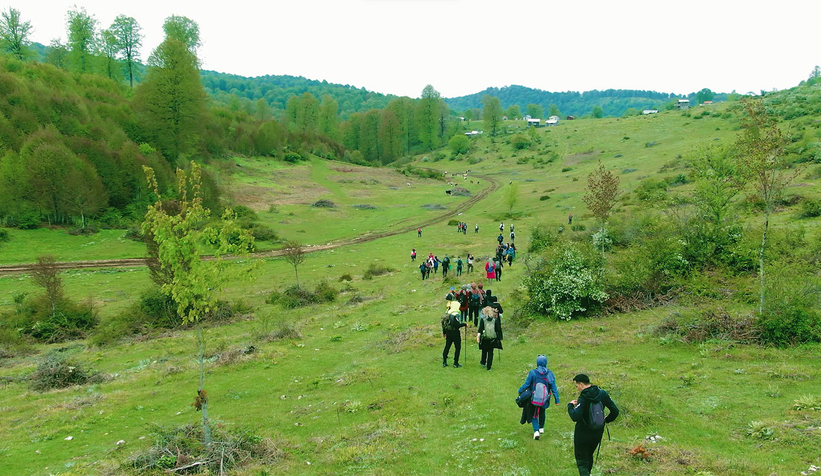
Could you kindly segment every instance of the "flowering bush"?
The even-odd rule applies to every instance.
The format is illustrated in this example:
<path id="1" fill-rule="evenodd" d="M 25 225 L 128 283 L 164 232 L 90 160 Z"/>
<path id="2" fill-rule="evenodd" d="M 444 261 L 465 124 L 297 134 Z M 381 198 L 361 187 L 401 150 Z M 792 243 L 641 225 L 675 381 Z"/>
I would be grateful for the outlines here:
<path id="1" fill-rule="evenodd" d="M 603 275 L 603 262 L 600 254 L 591 250 L 582 250 L 571 245 L 560 250 L 554 258 L 548 260 L 541 266 L 524 279 L 530 299 L 529 305 L 533 311 L 543 314 L 552 315 L 564 320 L 569 320 L 575 315 L 589 310 L 605 301 L 609 296 L 604 292 Z"/>

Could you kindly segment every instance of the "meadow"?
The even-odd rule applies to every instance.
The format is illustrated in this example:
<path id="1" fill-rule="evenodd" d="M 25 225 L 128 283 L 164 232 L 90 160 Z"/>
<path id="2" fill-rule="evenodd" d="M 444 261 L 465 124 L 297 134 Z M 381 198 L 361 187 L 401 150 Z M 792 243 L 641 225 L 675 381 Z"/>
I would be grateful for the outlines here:
<path id="1" fill-rule="evenodd" d="M 737 119 L 723 115 L 674 112 L 618 119 L 564 121 L 555 128 L 537 130 L 541 142 L 527 150 L 514 150 L 503 137 L 476 139 L 469 159 L 420 155 L 413 164 L 455 174 L 470 169 L 469 180 L 455 179 L 476 194 L 488 184 L 474 175 L 490 176 L 501 184 L 518 183 L 520 196 L 511 219 L 503 188 L 455 218 L 469 224 L 465 236 L 444 221 L 424 228 L 421 238 L 413 231 L 309 254 L 299 269 L 302 286 L 312 289 L 323 280 L 341 291 L 335 302 L 294 309 L 264 303 L 269 294 L 293 283 L 293 268 L 281 258 L 262 258 L 254 281 L 231 281 L 220 298 L 245 304 L 251 311 L 230 323 L 205 328 L 210 418 L 221 427 L 247 430 L 273 441 L 280 452 L 272 462 L 246 464 L 228 475 L 429 474 L 574 475 L 573 428 L 564 405 L 576 397 L 570 378 L 581 371 L 610 393 L 622 411 L 602 449 L 594 474 L 649 475 L 796 475 L 821 462 L 821 411 L 795 402 L 821 398 L 821 348 L 817 343 L 783 349 L 714 339 L 692 344 L 653 332 L 668 317 L 720 308 L 752 312 L 756 290 L 753 277 L 729 276 L 722 283 L 722 292 L 704 293 L 629 313 L 613 313 L 562 321 L 526 315 L 522 280 L 536 255 L 527 253 L 530 234 L 538 225 L 558 230 L 573 212 L 574 224 L 593 231 L 597 226 L 582 202 L 587 176 L 600 162 L 618 174 L 623 192 L 612 221 L 627 220 L 654 207 L 637 199 L 634 191 L 646 180 L 674 179 L 688 173 L 684 160 L 701 144 L 733 142 L 738 129 Z M 153 443 L 157 426 L 197 424 L 200 416 L 191 405 L 197 386 L 196 340 L 190 328 L 97 345 L 87 340 L 35 346 L 31 353 L 0 359 L 0 460 L 0 475 L 114 475 L 129 471 L 121 464 Z M 254 158 L 236 158 L 232 167 L 218 167 L 220 183 L 234 201 L 252 208 L 281 237 L 316 245 L 407 227 L 447 212 L 422 208 L 434 203 L 452 210 L 467 198 L 447 196 L 444 181 L 405 176 L 395 170 L 367 168 L 317 159 L 295 166 Z M 461 369 L 442 368 L 439 320 L 450 283 L 439 276 L 422 282 L 409 253 L 477 257 L 477 272 L 456 279 L 456 284 L 483 279 L 479 269 L 492 254 L 501 221 L 515 225 L 519 258 L 504 270 L 502 282 L 488 284 L 505 308 L 505 347 L 489 372 L 478 364 L 479 352 L 468 328 Z M 124 230 L 105 230 L 91 237 L 71 237 L 58 230 L 11 231 L 11 241 L 0 245 L 0 263 L 28 262 L 46 250 L 66 261 L 144 256 L 141 244 L 122 238 Z M 152 283 L 145 268 L 70 272 L 62 274 L 67 293 L 78 300 L 93 299 L 104 324 L 135 304 Z M 515 392 L 542 352 L 557 377 L 561 404 L 548 410 L 545 437 L 534 442 L 529 424 L 520 426 Z M 25 378 L 49 351 L 68 355 L 108 377 L 99 383 L 40 393 L 30 389 Z M 787 206 L 773 216 L 774 237 L 802 233 L 810 244 L 817 239 L 818 220 L 798 220 Z M 16 295 L 39 292 L 27 275 L 0 276 L 0 311 L 13 312 Z M 817 198 L 817 184 L 808 171 L 788 191 Z M 371 264 L 391 268 L 388 274 L 365 279 Z M 685 181 L 668 190 L 686 195 L 693 186 Z M 310 207 L 319 199 L 332 200 L 337 208 Z M 759 227 L 759 216 L 747 214 L 745 226 Z M 260 251 L 278 245 L 259 243 Z M 640 445 L 647 453 L 630 454 Z"/>

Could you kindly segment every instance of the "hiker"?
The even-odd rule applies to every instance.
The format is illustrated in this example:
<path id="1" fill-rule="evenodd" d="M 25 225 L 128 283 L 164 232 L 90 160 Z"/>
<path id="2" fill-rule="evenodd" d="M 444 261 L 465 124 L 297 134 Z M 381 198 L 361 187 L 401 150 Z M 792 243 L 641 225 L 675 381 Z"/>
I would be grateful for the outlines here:
<path id="1" fill-rule="evenodd" d="M 605 424 L 613 421 L 619 416 L 619 410 L 606 391 L 600 389 L 596 386 L 591 384 L 588 376 L 584 374 L 578 374 L 573 379 L 574 386 L 580 393 L 579 397 L 567 404 L 568 413 L 572 421 L 576 422 L 574 434 L 574 450 L 576 462 L 580 476 L 589 476 L 592 470 L 594 454 L 602 439 Z M 609 413 L 604 417 L 604 407 L 609 408 Z"/>
<path id="2" fill-rule="evenodd" d="M 456 297 L 455 287 L 451 286 L 448 293 L 445 298 L 449 305 L 451 301 L 453 301 L 457 300 Z"/>
<path id="3" fill-rule="evenodd" d="M 411 261 L 414 262 L 416 258 L 416 252 L 415 248 L 413 248 L 411 254 Z"/>
<path id="4" fill-rule="evenodd" d="M 475 234 L 478 234 L 479 229 L 479 225 L 477 223 L 475 226 Z"/>
<path id="5" fill-rule="evenodd" d="M 462 231 L 463 229 L 463 234 L 466 235 L 467 231 L 467 223 L 465 222 L 463 222 L 463 226 Z"/>
<path id="6" fill-rule="evenodd" d="M 438 269 L 440 262 L 441 262 L 437 256 L 434 256 L 432 262 L 433 269 L 433 273 L 436 274 L 438 273 Z"/>
<path id="7" fill-rule="evenodd" d="M 537 441 L 544 432 L 546 410 L 550 407 L 550 396 L 552 395 L 557 405 L 559 404 L 559 397 L 555 377 L 552 371 L 547 368 L 547 357 L 544 355 L 537 355 L 537 368 L 530 370 L 524 383 L 518 390 L 519 396 L 526 390 L 531 391 L 531 396 L 523 408 L 520 424 L 524 424 L 530 420 L 534 431 L 533 438 Z M 539 387 L 537 384 L 542 384 L 544 388 Z"/>
<path id="8" fill-rule="evenodd" d="M 453 300 L 449 302 L 447 311 L 442 320 L 442 331 L 443 335 L 446 339 L 446 343 L 442 354 L 443 360 L 443 367 L 448 367 L 447 360 L 451 345 L 455 346 L 454 357 L 454 361 L 453 368 L 460 368 L 459 360 L 461 348 L 461 336 L 459 329 L 466 326 L 467 324 L 459 322 L 458 317 L 460 314 L 458 301 Z"/>
<path id="9" fill-rule="evenodd" d="M 457 277 L 462 275 L 463 267 L 463 262 L 461 258 L 462 257 L 457 257 L 456 268 L 456 275 Z"/>
<path id="10" fill-rule="evenodd" d="M 497 316 L 498 316 L 500 320 L 503 316 L 503 309 L 501 305 L 498 301 L 498 298 L 492 294 L 492 290 L 489 289 L 485 291 L 485 305 L 492 307 L 497 312 Z"/>
<path id="11" fill-rule="evenodd" d="M 502 349 L 502 342 L 503 337 L 501 324 L 501 320 L 496 314 L 496 310 L 488 306 L 483 308 L 480 314 L 479 324 L 477 334 L 477 342 L 481 351 L 481 357 L 480 364 L 486 367 L 487 370 L 491 370 L 493 359 L 493 353 L 495 348 Z"/>
<path id="12" fill-rule="evenodd" d="M 457 294 L 457 299 L 460 303 L 460 311 L 461 317 L 460 321 L 464 322 L 468 321 L 468 314 L 470 295 L 470 285 L 466 284 L 463 284 L 460 290 Z"/>
<path id="13" fill-rule="evenodd" d="M 514 230 L 514 226 L 512 223 L 509 228 L 510 228 L 511 234 Z"/>
<path id="14" fill-rule="evenodd" d="M 511 244 L 512 245 L 508 248 L 507 255 L 508 266 L 511 266 L 514 258 L 515 258 L 515 247 Z"/>
<path id="15" fill-rule="evenodd" d="M 470 286 L 469 296 L 468 321 L 472 320 L 474 326 L 478 326 L 478 322 L 480 310 L 483 304 L 484 298 L 476 283 L 471 283 Z"/>
<path id="16" fill-rule="evenodd" d="M 502 245 L 503 241 L 504 241 L 504 237 L 502 233 L 500 233 L 497 238 L 499 245 Z"/>
<path id="17" fill-rule="evenodd" d="M 442 272 L 443 278 L 447 278 L 447 276 L 450 266 L 450 261 L 451 261 L 447 253 L 442 261 Z"/>
<path id="18" fill-rule="evenodd" d="M 418 232 L 418 237 L 420 237 L 420 239 L 422 235 L 422 231 L 421 226 L 419 229 L 418 227 L 417 234 Z"/>
<path id="19" fill-rule="evenodd" d="M 572 225 L 573 215 L 571 211 L 568 216 L 568 225 Z"/>
<path id="20" fill-rule="evenodd" d="M 512 230 L 510 233 L 510 238 L 512 243 L 515 239 L 515 234 Z"/>
<path id="21" fill-rule="evenodd" d="M 494 260 L 495 272 L 495 281 L 500 282 L 501 280 L 502 273 L 503 267 L 502 265 L 503 261 L 499 258 L 498 257 Z"/>
<path id="22" fill-rule="evenodd" d="M 468 274 L 472 274 L 474 266 L 473 265 L 473 258 L 471 254 L 468 254 L 466 258 L 467 270 Z"/>
<path id="23" fill-rule="evenodd" d="M 427 264 L 423 262 L 419 266 L 419 268 L 421 275 L 422 280 L 425 280 L 427 276 Z"/>
<path id="24" fill-rule="evenodd" d="M 486 275 L 487 280 L 490 282 L 496 279 L 496 270 L 495 261 L 488 260 L 485 265 Z"/>
<path id="25" fill-rule="evenodd" d="M 502 222 L 500 222 L 500 226 L 499 227 L 500 233 L 504 231 L 504 223 Z"/>

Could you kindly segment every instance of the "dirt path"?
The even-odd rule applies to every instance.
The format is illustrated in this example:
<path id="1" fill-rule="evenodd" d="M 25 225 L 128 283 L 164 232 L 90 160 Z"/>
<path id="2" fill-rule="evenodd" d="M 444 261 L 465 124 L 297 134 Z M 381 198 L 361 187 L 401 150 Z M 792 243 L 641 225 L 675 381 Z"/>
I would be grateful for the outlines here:
<path id="1" fill-rule="evenodd" d="M 404 233 L 415 231 L 419 228 L 425 227 L 440 223 L 468 210 L 498 189 L 499 185 L 498 181 L 488 176 L 479 175 L 472 176 L 487 181 L 490 185 L 452 210 L 422 222 L 392 230 L 366 234 L 349 239 L 342 240 L 321 245 L 316 245 L 305 247 L 308 253 L 338 248 L 345 246 L 364 243 Z M 147 265 L 147 259 L 143 258 L 97 260 L 65 262 L 55 263 L 59 269 L 81 269 L 143 267 Z M 28 273 L 34 268 L 34 264 L 26 263 L 22 264 L 0 265 L 0 275 Z M 254 253 L 253 257 L 274 257 L 283 255 L 281 250 Z"/>

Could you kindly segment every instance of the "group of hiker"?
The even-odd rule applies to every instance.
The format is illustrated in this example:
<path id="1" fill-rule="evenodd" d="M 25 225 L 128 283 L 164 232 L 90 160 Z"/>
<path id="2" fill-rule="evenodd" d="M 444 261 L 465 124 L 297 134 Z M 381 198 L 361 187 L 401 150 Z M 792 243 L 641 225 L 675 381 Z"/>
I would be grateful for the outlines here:
<path id="1" fill-rule="evenodd" d="M 451 346 L 454 346 L 454 368 L 462 367 L 459 363 L 462 339 L 460 330 L 471 325 L 477 329 L 477 343 L 481 352 L 480 364 L 484 366 L 487 370 L 491 370 L 493 363 L 494 349 L 502 349 L 503 332 L 501 323 L 504 310 L 490 289 L 485 290 L 482 282 L 461 285 L 458 291 L 452 286 L 446 297 L 446 312 L 442 319 L 442 332 L 447 341 L 443 352 L 443 368 L 448 366 L 447 360 Z"/>
<path id="2" fill-rule="evenodd" d="M 441 260 L 431 252 L 428 257 L 418 265 L 422 280 L 429 279 L 432 271 L 434 275 L 438 273 L 441 266 L 442 272 L 442 277 L 447 278 L 449 271 L 455 267 L 456 276 L 461 276 L 466 265 L 468 273 L 472 273 L 474 266 L 474 257 L 468 253 L 464 261 L 459 255 L 454 262 L 447 254 Z M 414 247 L 411 252 L 411 261 L 415 262 L 417 257 L 417 253 Z"/>

